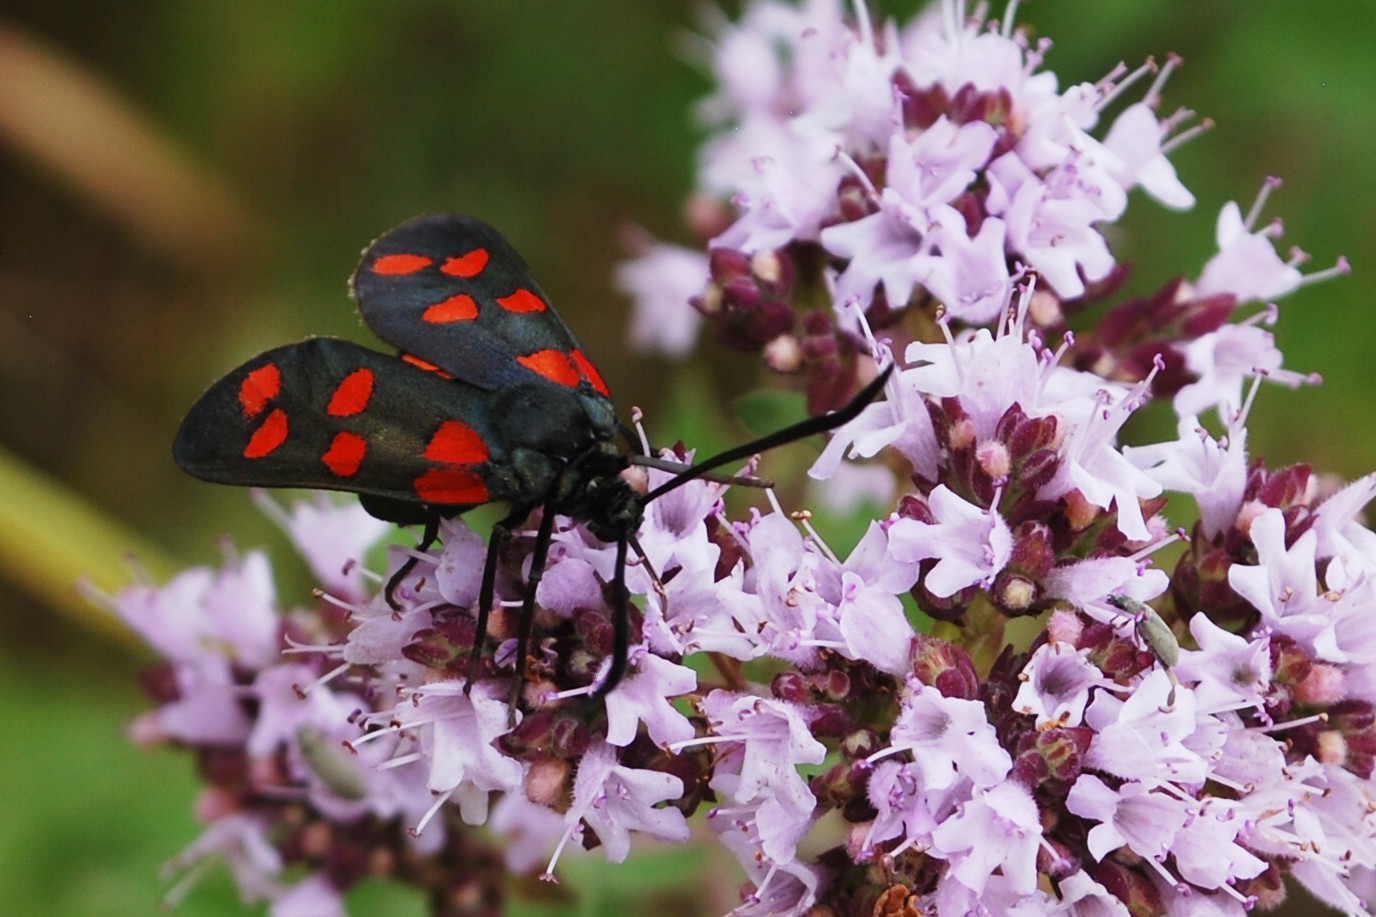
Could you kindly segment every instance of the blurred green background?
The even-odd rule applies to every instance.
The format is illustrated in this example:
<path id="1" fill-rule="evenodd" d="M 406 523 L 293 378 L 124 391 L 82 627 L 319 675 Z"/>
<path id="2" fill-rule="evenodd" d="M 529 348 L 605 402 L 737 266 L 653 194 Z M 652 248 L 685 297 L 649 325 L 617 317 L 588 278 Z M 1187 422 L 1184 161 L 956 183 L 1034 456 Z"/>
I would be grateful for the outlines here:
<path id="1" fill-rule="evenodd" d="M 148 915 L 165 889 L 157 870 L 199 832 L 188 811 L 197 788 L 185 757 L 130 748 L 120 729 L 144 705 L 135 678 L 146 657 L 80 604 L 72 583 L 84 571 L 109 590 L 128 580 L 123 552 L 134 549 L 159 576 L 182 564 L 216 562 L 223 533 L 242 546 L 269 545 L 284 570 L 296 569 L 282 537 L 250 507 L 246 492 L 190 481 L 173 468 L 168 449 L 181 413 L 210 381 L 258 350 L 316 333 L 365 339 L 343 284 L 368 240 L 415 213 L 460 208 L 495 222 L 525 255 L 626 409 L 644 405 L 659 439 L 736 440 L 721 405 L 759 380 L 757 361 L 704 344 L 685 367 L 630 353 L 623 332 L 628 306 L 610 287 L 620 231 L 631 221 L 675 240 L 698 137 L 689 109 L 709 84 L 686 60 L 684 39 L 700 15 L 698 0 L 536 0 L 364 3 L 359 0 L 125 0 L 5 0 L 0 7 L 0 506 L 0 799 L 0 892 L 7 914 Z M 1253 413 L 1251 447 L 1274 465 L 1303 460 L 1348 478 L 1376 469 L 1376 427 L 1370 419 L 1376 323 L 1367 296 L 1376 228 L 1371 153 L 1376 146 L 1376 3 L 1342 0 L 1324 5 L 1046 0 L 1025 4 L 1020 19 L 1056 42 L 1047 60 L 1066 86 L 1174 50 L 1186 59 L 1166 91 L 1167 110 L 1187 105 L 1219 125 L 1172 157 L 1200 203 L 1188 214 L 1171 214 L 1138 195 L 1113 244 L 1136 265 L 1135 289 L 1152 288 L 1174 273 L 1195 274 L 1210 253 L 1217 208 L 1235 198 L 1246 210 L 1267 174 L 1286 180 L 1266 213 L 1285 217 L 1286 244 L 1303 246 L 1319 269 L 1348 254 L 1355 273 L 1286 298 L 1277 332 L 1290 368 L 1324 373 L 1325 385 L 1299 392 L 1268 387 Z M 614 914 L 629 901 L 695 914 L 702 866 L 698 857 L 658 851 L 605 880 L 567 875 L 565 887 L 598 889 L 580 903 L 546 903 L 540 911 Z M 229 880 L 216 875 L 181 906 L 185 915 L 240 913 Z M 379 889 L 360 897 L 355 913 L 421 913 L 405 893 Z M 714 881 L 709 911 L 729 906 L 737 879 Z M 908 14 L 916 3 L 873 3 L 875 14 Z"/>

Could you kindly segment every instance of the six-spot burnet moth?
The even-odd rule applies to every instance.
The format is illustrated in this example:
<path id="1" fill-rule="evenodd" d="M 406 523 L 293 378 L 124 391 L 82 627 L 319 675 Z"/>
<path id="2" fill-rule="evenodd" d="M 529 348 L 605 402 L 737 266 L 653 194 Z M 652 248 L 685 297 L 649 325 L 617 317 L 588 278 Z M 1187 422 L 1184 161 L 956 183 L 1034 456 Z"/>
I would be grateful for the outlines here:
<path id="1" fill-rule="evenodd" d="M 377 336 L 400 349 L 394 357 L 340 339 L 316 338 L 270 350 L 240 366 L 210 388 L 186 415 L 173 447 L 179 467 L 203 480 L 239 485 L 320 488 L 355 492 L 368 512 L 390 522 L 425 525 L 420 550 L 435 542 L 439 521 L 491 501 L 505 504 L 509 513 L 493 527 L 480 586 L 470 684 L 493 603 L 499 546 L 536 508 L 543 508 L 533 548 L 516 649 L 518 689 L 524 674 L 534 616 L 534 600 L 558 515 L 585 523 L 593 535 L 617 547 L 612 589 L 614 653 L 595 696 L 605 696 L 625 674 L 630 612 L 623 574 L 646 503 L 725 464 L 848 422 L 880 393 L 891 367 L 838 412 L 806 420 L 687 468 L 645 495 L 631 487 L 620 475 L 637 457 L 624 455 L 612 442 L 619 429 L 608 389 L 513 247 L 495 229 L 469 215 L 437 214 L 416 218 L 386 233 L 366 250 L 350 284 L 364 321 Z M 387 600 L 415 564 L 407 563 L 385 585 Z"/>

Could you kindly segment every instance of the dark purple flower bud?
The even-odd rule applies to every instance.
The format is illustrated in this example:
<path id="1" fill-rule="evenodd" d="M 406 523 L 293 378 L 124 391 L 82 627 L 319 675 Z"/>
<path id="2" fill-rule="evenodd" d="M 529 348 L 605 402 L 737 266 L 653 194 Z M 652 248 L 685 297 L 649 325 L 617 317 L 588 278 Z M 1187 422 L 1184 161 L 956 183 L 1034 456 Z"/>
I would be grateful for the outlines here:
<path id="1" fill-rule="evenodd" d="M 1040 579 L 1049 574 L 1055 564 L 1056 556 L 1052 540 L 1052 532 L 1045 523 L 1035 520 L 1027 520 L 1018 524 L 1014 530 L 1014 546 L 1007 566 L 1033 579 Z"/>
<path id="2" fill-rule="evenodd" d="M 812 698 L 811 688 L 803 674 L 795 670 L 785 670 L 775 675 L 771 682 L 771 692 L 777 699 L 793 703 L 804 704 L 811 702 Z"/>
<path id="3" fill-rule="evenodd" d="M 1254 489 L 1250 480 L 1246 498 L 1254 499 L 1267 507 L 1286 509 L 1296 505 L 1307 506 L 1312 470 L 1309 465 L 1299 464 L 1269 474 L 1261 473 Z M 1294 538 L 1299 533 L 1290 533 Z"/>
<path id="4" fill-rule="evenodd" d="M 1019 404 L 1013 403 L 1000 417 L 995 427 L 994 438 L 1007 444 L 1010 453 L 1015 455 L 1035 447 L 1035 443 L 1031 441 L 1031 437 L 1035 437 L 1036 430 Z M 1019 437 L 1020 428 L 1032 426 L 1031 430 Z"/>
<path id="5" fill-rule="evenodd" d="M 1031 724 L 1032 720 L 1024 714 L 1012 711 L 1012 703 L 1021 683 L 1020 675 L 1028 662 L 1029 652 L 1017 652 L 1011 645 L 1006 644 L 990 668 L 988 677 L 980 684 L 978 698 L 986 708 L 990 721 L 996 724 L 1000 741 L 1006 748 L 1018 750 L 1018 734 Z"/>
<path id="6" fill-rule="evenodd" d="M 809 722 L 809 729 L 816 738 L 838 738 L 854 728 L 854 717 L 843 707 L 832 704 L 823 704 L 814 709 L 813 714 Z"/>
<path id="7" fill-rule="evenodd" d="M 853 760 L 864 760 L 878 751 L 883 747 L 878 734 L 868 727 L 861 727 L 850 732 L 842 738 L 839 749 L 842 755 Z"/>
<path id="8" fill-rule="evenodd" d="M 958 212 L 964 220 L 967 234 L 972 237 L 976 236 L 980 230 L 987 214 L 986 207 L 986 200 L 987 192 L 966 191 L 950 202 L 950 206 Z"/>
<path id="9" fill-rule="evenodd" d="M 1053 727 L 1037 733 L 1036 749 L 1046 763 L 1049 778 L 1063 784 L 1067 790 L 1080 774 L 1083 757 L 1087 752 L 1095 731 L 1085 727 Z"/>
<path id="10" fill-rule="evenodd" d="M 1328 727 L 1343 737 L 1344 752 L 1343 767 L 1363 779 L 1370 778 L 1376 758 L 1376 712 L 1370 702 L 1352 699 L 1338 702 L 1327 710 Z"/>
<path id="11" fill-rule="evenodd" d="M 920 568 L 919 582 L 908 592 L 917 603 L 920 610 L 935 620 L 947 622 L 962 622 L 970 602 L 981 591 L 977 585 L 959 591 L 948 597 L 936 596 L 923 585 L 926 577 L 935 565 L 935 561 L 923 561 Z"/>
<path id="12" fill-rule="evenodd" d="M 574 633 L 580 639 L 594 652 L 604 655 L 610 654 L 614 640 L 613 627 L 603 612 L 591 609 L 577 609 L 572 618 Z"/>
<path id="13" fill-rule="evenodd" d="M 986 121 L 985 115 L 990 107 L 989 94 L 981 91 L 972 83 L 966 83 L 958 88 L 952 97 L 947 116 L 958 125 L 974 121 Z"/>
<path id="14" fill-rule="evenodd" d="M 1272 684 L 1288 687 L 1301 684 L 1309 677 L 1313 663 L 1312 657 L 1290 637 L 1282 635 L 1272 635 L 1269 641 L 1269 651 L 1272 670 Z"/>
<path id="15" fill-rule="evenodd" d="M 562 804 L 567 807 L 566 799 L 571 791 L 569 784 L 572 769 L 569 761 L 561 758 L 541 757 L 531 762 L 524 779 L 524 791 L 530 802 L 556 809 Z"/>
<path id="16" fill-rule="evenodd" d="M 830 669 L 825 674 L 825 678 L 821 687 L 825 696 L 831 700 L 842 701 L 848 699 L 852 688 L 851 677 L 842 669 Z"/>
<path id="17" fill-rule="evenodd" d="M 1195 560 L 1187 561 L 1188 554 L 1183 556 L 1177 571 L 1180 581 L 1174 588 L 1181 599 L 1179 606 L 1184 617 L 1207 610 L 1209 617 L 1217 623 L 1244 622 L 1255 617 L 1256 613 L 1252 606 L 1235 593 L 1229 581 L 1229 571 L 1234 562 L 1232 557 L 1222 548 L 1210 548 Z"/>
<path id="18" fill-rule="evenodd" d="M 797 318 L 790 300 L 795 279 L 795 268 L 789 250 L 767 250 L 750 255 L 733 249 L 715 248 L 709 254 L 710 284 L 693 302 L 695 308 L 717 324 L 721 340 L 728 345 L 743 350 L 758 350 L 780 335 L 793 330 Z"/>
<path id="19" fill-rule="evenodd" d="M 407 659 L 432 669 L 442 671 L 453 671 L 464 664 L 471 652 L 474 630 L 470 620 L 468 644 L 458 644 L 438 628 L 426 628 L 418 631 L 414 634 L 411 642 L 402 648 L 402 655 Z"/>
<path id="20" fill-rule="evenodd" d="M 233 790 L 237 792 L 248 786 L 250 779 L 250 766 L 245 750 L 240 747 L 201 746 L 196 748 L 198 773 L 209 783 L 214 786 Z"/>
<path id="21" fill-rule="evenodd" d="M 1064 516 L 1069 523 L 1072 532 L 1079 533 L 1084 532 L 1096 523 L 1103 521 L 1105 514 L 1101 508 L 1085 499 L 1083 495 L 1079 489 L 1071 489 L 1062 498 Z"/>
<path id="22" fill-rule="evenodd" d="M 748 315 L 759 311 L 764 301 L 764 295 L 759 285 L 753 278 L 743 277 L 731 281 L 722 287 L 722 300 L 724 308 L 727 312 Z"/>
<path id="23" fill-rule="evenodd" d="M 838 197 L 837 204 L 841 222 L 851 222 L 869 215 L 876 209 L 868 188 L 860 181 L 858 176 L 848 174 L 842 178 L 838 185 L 837 193 Z"/>
<path id="24" fill-rule="evenodd" d="M 1341 701 L 1347 692 L 1347 683 L 1343 665 L 1314 661 L 1306 677 L 1292 687 L 1292 694 L 1296 702 L 1311 707 L 1326 708 Z"/>
<path id="25" fill-rule="evenodd" d="M 1192 339 L 1217 330 L 1231 317 L 1237 306 L 1237 297 L 1230 293 L 1219 293 L 1191 301 L 1189 309 L 1181 323 L 1181 330 L 1184 337 Z"/>
<path id="26" fill-rule="evenodd" d="M 1238 302 L 1232 294 L 1217 294 L 1197 299 L 1193 298 L 1193 288 L 1176 277 L 1152 295 L 1130 299 L 1111 310 L 1103 317 L 1094 335 L 1078 348 L 1073 361 L 1078 368 L 1108 367 L 1108 375 L 1132 381 L 1144 379 L 1159 357 L 1166 363 L 1152 384 L 1153 395 L 1164 398 L 1172 397 L 1184 385 L 1198 378 L 1184 366 L 1183 346 L 1202 335 L 1216 330 L 1230 318 Z"/>
<path id="27" fill-rule="evenodd" d="M 1239 879 L 1234 886 L 1235 890 L 1245 897 L 1256 900 L 1256 913 L 1265 913 L 1280 906 L 1287 898 L 1287 889 L 1282 871 L 1276 863 L 1268 863 L 1265 870 L 1258 876 L 1247 879 Z"/>
<path id="28" fill-rule="evenodd" d="M 1049 768 L 1043 756 L 1034 749 L 1027 749 L 1014 758 L 1011 777 L 1019 783 L 1030 788 L 1039 787 L 1049 776 Z"/>
<path id="29" fill-rule="evenodd" d="M 709 271 L 712 281 L 723 288 L 735 280 L 749 277 L 751 272 L 750 257 L 743 252 L 725 248 L 712 248 L 709 252 Z"/>
<path id="30" fill-rule="evenodd" d="M 1080 860 L 1067 845 L 1054 837 L 1045 837 L 1040 845 L 1037 856 L 1037 869 L 1053 880 L 1064 878 L 1080 870 L 1081 866 Z"/>
<path id="31" fill-rule="evenodd" d="M 936 524 L 937 520 L 925 500 L 915 494 L 905 494 L 900 500 L 897 510 L 898 516 L 915 520 L 930 525 Z"/>
<path id="32" fill-rule="evenodd" d="M 843 361 L 839 355 L 816 361 L 809 361 L 807 368 L 808 374 L 806 393 L 808 413 L 814 416 L 821 415 L 842 406 L 853 397 L 856 377 L 856 368 L 853 361 Z M 843 352 L 850 353 L 852 345 L 846 344 Z"/>
<path id="33" fill-rule="evenodd" d="M 894 73 L 893 85 L 899 96 L 904 126 L 924 130 L 930 128 L 950 107 L 950 98 L 943 86 L 937 84 L 925 89 L 917 87 L 909 73 L 901 68 Z"/>
<path id="34" fill-rule="evenodd" d="M 795 270 L 794 261 L 787 250 L 763 250 L 752 255 L 750 261 L 752 276 L 763 291 L 776 298 L 785 298 L 792 292 L 795 279 Z"/>
<path id="35" fill-rule="evenodd" d="M 581 758 L 587 751 L 593 737 L 587 723 L 572 716 L 565 716 L 557 719 L 551 732 L 551 749 L 569 758 Z"/>
<path id="36" fill-rule="evenodd" d="M 1091 649 L 1089 660 L 1107 676 L 1119 682 L 1126 682 L 1151 666 L 1156 658 L 1150 653 L 1140 649 L 1132 640 L 1121 637 L 1108 625 L 1095 621 L 1085 628 L 1082 647 Z"/>
<path id="37" fill-rule="evenodd" d="M 177 682 L 177 670 L 170 662 L 160 661 L 145 669 L 140 676 L 141 683 L 146 693 L 159 705 L 171 703 L 181 698 L 181 691 Z"/>
<path id="38" fill-rule="evenodd" d="M 857 793 L 841 808 L 841 815 L 847 821 L 853 824 L 858 824 L 871 821 L 876 817 L 877 812 L 865 794 L 870 770 L 858 764 L 852 766 L 851 779 L 853 783 L 857 788 Z"/>
<path id="39" fill-rule="evenodd" d="M 1040 595 L 1040 589 L 1036 580 L 1004 568 L 995 578 L 989 597 L 999 609 L 1010 616 L 1016 616 L 1039 613 L 1038 602 Z"/>
<path id="40" fill-rule="evenodd" d="M 1165 905 L 1155 884 L 1147 874 L 1149 867 L 1131 867 L 1109 856 L 1101 862 L 1082 862 L 1084 869 L 1111 894 L 1122 902 L 1132 917 L 1148 917 L 1165 913 Z"/>
<path id="41" fill-rule="evenodd" d="M 892 327 L 900 323 L 906 311 L 906 304 L 895 306 L 890 303 L 883 287 L 875 288 L 873 298 L 864 313 L 873 331 L 878 331 Z M 913 293 L 917 295 L 921 293 L 921 288 L 916 288 Z"/>
<path id="42" fill-rule="evenodd" d="M 549 747 L 556 721 L 556 714 L 548 710 L 537 710 L 527 715 L 509 732 L 499 738 L 497 743 L 504 753 L 513 757 L 523 757 L 527 752 Z"/>
<path id="43" fill-rule="evenodd" d="M 720 286 L 709 282 L 704 288 L 702 292 L 689 298 L 689 305 L 705 317 L 710 319 L 718 317 L 723 312 L 722 293 Z"/>
<path id="44" fill-rule="evenodd" d="M 561 657 L 563 670 L 566 674 L 569 681 L 581 685 L 590 684 L 596 677 L 606 657 L 606 653 L 600 654 L 590 652 L 585 646 L 567 650 Z"/>
<path id="45" fill-rule="evenodd" d="M 868 778 L 863 775 L 868 772 L 863 768 L 858 769 L 864 773 L 856 774 L 855 762 L 840 762 L 829 769 L 811 778 L 808 786 L 817 798 L 820 805 L 829 808 L 840 808 L 845 806 L 856 796 L 857 787 L 852 778 L 859 775 L 863 781 Z"/>
<path id="46" fill-rule="evenodd" d="M 970 700 L 976 699 L 979 695 L 980 681 L 970 657 L 962 647 L 919 632 L 914 639 L 912 648 L 913 674 L 924 684 L 936 688 L 943 696 Z"/>

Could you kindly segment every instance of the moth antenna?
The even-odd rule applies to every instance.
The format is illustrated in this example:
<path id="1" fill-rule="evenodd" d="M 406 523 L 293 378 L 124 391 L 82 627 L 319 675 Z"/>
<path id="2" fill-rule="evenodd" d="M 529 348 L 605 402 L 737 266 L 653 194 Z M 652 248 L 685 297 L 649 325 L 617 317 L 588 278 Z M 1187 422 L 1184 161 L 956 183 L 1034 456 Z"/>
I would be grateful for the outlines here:
<path id="1" fill-rule="evenodd" d="M 839 410 L 823 416 L 809 418 L 756 440 L 726 451 L 693 466 L 686 471 L 649 492 L 644 499 L 648 503 L 722 465 L 748 458 L 753 455 L 805 437 L 837 428 L 851 421 L 879 395 L 892 374 L 894 364 L 890 364 L 849 402 Z"/>
<path id="2" fill-rule="evenodd" d="M 773 481 L 748 475 L 726 475 L 707 472 L 696 476 L 701 479 L 727 485 L 761 488 L 773 487 Z M 674 473 L 684 473 L 692 470 L 694 466 L 646 455 L 633 455 L 627 457 L 631 464 Z"/>

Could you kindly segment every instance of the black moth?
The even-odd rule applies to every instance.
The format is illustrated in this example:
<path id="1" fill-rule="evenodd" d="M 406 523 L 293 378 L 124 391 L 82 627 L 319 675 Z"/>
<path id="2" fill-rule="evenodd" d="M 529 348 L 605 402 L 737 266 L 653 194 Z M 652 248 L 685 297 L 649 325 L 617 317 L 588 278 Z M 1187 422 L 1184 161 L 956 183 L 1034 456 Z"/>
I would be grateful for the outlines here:
<path id="1" fill-rule="evenodd" d="M 439 521 L 488 502 L 503 502 L 510 512 L 494 527 L 482 575 L 470 685 L 491 611 L 500 543 L 536 509 L 543 507 L 519 621 L 517 691 L 523 679 L 534 616 L 534 598 L 546 561 L 557 515 L 583 522 L 596 537 L 616 545 L 613 602 L 613 655 L 595 698 L 612 691 L 626 671 L 629 609 L 623 574 L 646 503 L 723 465 L 848 422 L 879 394 L 890 372 L 882 373 L 840 411 L 798 423 L 690 467 L 643 496 L 620 476 L 631 463 L 656 465 L 649 457 L 624 454 L 612 443 L 620 429 L 607 388 L 512 246 L 494 228 L 468 215 L 436 214 L 416 218 L 383 235 L 365 251 L 350 286 L 367 327 L 400 351 L 392 357 L 340 339 L 316 338 L 276 348 L 250 360 L 213 385 L 189 411 L 174 442 L 174 459 L 183 470 L 203 480 L 240 485 L 320 488 L 354 492 L 371 515 L 400 524 L 424 524 L 421 551 L 435 542 Z M 415 564 L 412 560 L 388 580 L 387 601 Z"/>

